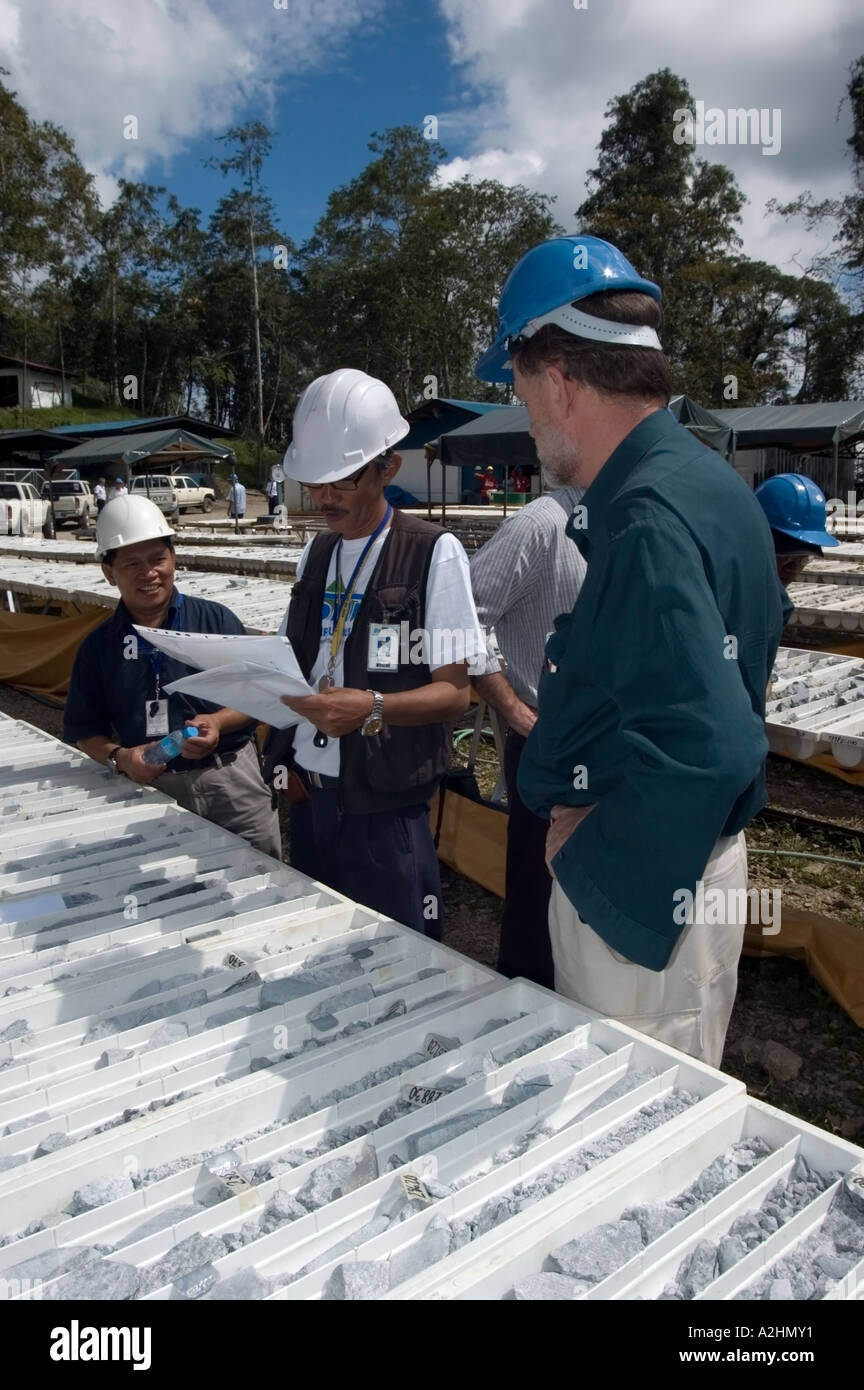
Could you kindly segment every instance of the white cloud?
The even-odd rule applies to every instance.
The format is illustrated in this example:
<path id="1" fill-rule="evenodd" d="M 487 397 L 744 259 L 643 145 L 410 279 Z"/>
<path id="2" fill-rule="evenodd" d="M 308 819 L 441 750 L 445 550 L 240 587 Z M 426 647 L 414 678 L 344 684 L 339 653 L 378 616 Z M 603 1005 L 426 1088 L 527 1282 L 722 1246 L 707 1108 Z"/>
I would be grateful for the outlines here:
<path id="1" fill-rule="evenodd" d="M 850 129 L 848 106 L 837 117 L 851 62 L 864 48 L 858 0 L 755 0 L 751 4 L 718 0 L 590 0 L 587 9 L 576 10 L 569 0 L 438 0 L 447 24 L 451 56 L 481 105 L 484 123 L 466 126 L 470 153 L 442 169 L 443 180 L 468 173 L 482 178 L 490 167 L 508 171 L 537 191 L 557 194 L 556 219 L 569 229 L 575 225 L 574 212 L 586 195 L 586 173 L 594 164 L 608 102 L 648 74 L 666 66 L 687 81 L 694 99 L 715 107 L 780 108 L 783 146 L 775 157 L 751 146 L 703 146 L 698 153 L 731 166 L 748 200 L 741 227 L 745 253 L 792 271 L 825 245 L 825 237 L 765 215 L 768 198 L 789 201 L 808 186 L 819 197 L 833 196 L 849 187 L 851 172 L 845 141 Z"/>
<path id="2" fill-rule="evenodd" d="M 475 179 L 495 179 L 508 186 L 520 183 L 534 185 L 543 175 L 546 161 L 540 154 L 530 151 L 510 151 L 498 148 L 485 150 L 480 154 L 469 159 L 456 157 L 440 167 L 437 182 L 446 186 L 466 176 Z"/>
<path id="3" fill-rule="evenodd" d="M 274 84 L 282 77 L 310 72 L 326 52 L 329 61 L 357 28 L 378 16 L 385 0 L 284 0 L 284 10 L 269 0 L 138 0 L 134 4 L 112 0 L 0 0 L 0 40 L 11 85 L 33 118 L 54 120 L 70 133 L 87 168 L 100 175 L 100 190 L 110 193 L 113 176 L 140 177 L 158 161 L 168 160 L 199 136 L 224 132 L 252 98 L 269 110 Z M 124 117 L 138 117 L 138 139 L 124 138 Z"/>

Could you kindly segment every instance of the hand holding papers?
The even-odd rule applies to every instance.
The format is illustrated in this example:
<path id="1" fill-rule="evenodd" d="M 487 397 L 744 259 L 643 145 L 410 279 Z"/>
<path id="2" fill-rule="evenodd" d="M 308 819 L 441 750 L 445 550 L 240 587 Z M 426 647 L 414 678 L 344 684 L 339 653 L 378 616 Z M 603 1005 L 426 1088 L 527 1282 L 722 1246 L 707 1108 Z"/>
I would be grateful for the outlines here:
<path id="1" fill-rule="evenodd" d="M 304 696 L 314 694 L 313 688 L 307 683 L 288 639 L 280 636 L 250 636 L 190 633 L 136 626 L 136 632 L 153 646 L 186 665 L 198 668 L 198 674 L 187 676 L 166 686 L 167 693 L 180 692 L 235 709 L 277 728 L 286 728 L 299 722 L 301 717 L 280 702 L 281 695 Z"/>

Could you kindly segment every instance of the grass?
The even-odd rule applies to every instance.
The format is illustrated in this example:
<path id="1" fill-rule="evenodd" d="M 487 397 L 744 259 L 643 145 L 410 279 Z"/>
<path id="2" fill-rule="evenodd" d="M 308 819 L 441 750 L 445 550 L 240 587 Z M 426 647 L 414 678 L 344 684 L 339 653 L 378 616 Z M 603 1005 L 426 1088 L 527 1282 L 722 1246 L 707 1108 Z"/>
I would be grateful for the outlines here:
<path id="1" fill-rule="evenodd" d="M 0 429 L 39 428 L 48 430 L 63 425 L 88 424 L 122 420 L 134 420 L 140 417 L 138 413 L 121 407 L 111 406 L 73 406 L 50 407 L 20 411 L 16 408 L 0 409 Z"/>
<path id="2" fill-rule="evenodd" d="M 746 828 L 751 885 L 759 887 L 774 886 L 788 890 L 790 902 L 840 918 L 859 928 L 864 928 L 864 840 L 852 832 L 846 844 L 840 844 L 836 836 L 813 831 L 804 836 L 790 826 L 767 824 L 758 817 Z M 781 853 L 757 854 L 759 849 L 817 856 L 811 859 L 785 856 Z M 858 865 L 837 863 L 837 859 L 859 861 Z"/>

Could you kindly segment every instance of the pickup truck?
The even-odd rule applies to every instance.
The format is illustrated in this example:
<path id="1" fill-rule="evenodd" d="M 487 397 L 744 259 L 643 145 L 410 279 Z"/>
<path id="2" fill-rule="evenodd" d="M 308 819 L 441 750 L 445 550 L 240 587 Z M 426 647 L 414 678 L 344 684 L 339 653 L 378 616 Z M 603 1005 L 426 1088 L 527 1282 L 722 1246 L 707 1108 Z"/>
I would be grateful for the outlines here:
<path id="1" fill-rule="evenodd" d="M 53 498 L 54 518 L 56 530 L 68 521 L 74 524 L 87 524 L 91 517 L 95 519 L 97 511 L 95 498 L 88 483 L 80 480 L 70 479 L 54 480 L 50 487 Z M 46 482 L 42 487 L 41 498 L 47 509 L 49 494 L 49 486 Z"/>
<path id="2" fill-rule="evenodd" d="M 36 488 L 31 483 L 0 481 L 0 533 L 12 536 L 34 535 L 41 530 L 47 507 L 42 501 Z"/>
<path id="3" fill-rule="evenodd" d="M 132 479 L 129 485 L 129 495 L 149 497 L 160 509 L 164 514 L 176 518 L 180 512 L 178 492 L 174 485 L 175 479 L 170 475 L 139 475 Z"/>
<path id="4" fill-rule="evenodd" d="M 208 512 L 212 509 L 215 499 L 215 492 L 212 487 L 200 485 L 191 477 L 184 475 L 173 475 L 171 480 L 176 491 L 178 504 L 181 513 L 199 506 L 204 513 Z"/>

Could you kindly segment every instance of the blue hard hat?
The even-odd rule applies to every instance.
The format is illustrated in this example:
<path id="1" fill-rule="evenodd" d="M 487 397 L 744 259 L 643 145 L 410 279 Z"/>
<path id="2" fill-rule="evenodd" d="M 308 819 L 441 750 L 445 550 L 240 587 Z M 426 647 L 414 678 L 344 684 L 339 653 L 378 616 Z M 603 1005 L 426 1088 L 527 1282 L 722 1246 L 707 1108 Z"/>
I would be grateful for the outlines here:
<path id="1" fill-rule="evenodd" d="M 812 479 L 796 473 L 787 473 L 769 478 L 756 489 L 755 495 L 762 506 L 771 527 L 785 535 L 809 545 L 822 546 L 835 546 L 840 543 L 826 530 L 826 500 L 822 491 Z"/>
<path id="2" fill-rule="evenodd" d="M 519 336 L 531 322 L 541 316 L 602 291 L 640 291 L 660 302 L 662 295 L 656 284 L 639 276 L 634 267 L 616 247 L 596 237 L 570 235 L 549 240 L 531 249 L 517 262 L 505 281 L 499 301 L 499 324 L 495 340 L 475 365 L 475 377 L 486 382 L 512 382 L 513 378 L 509 357 L 511 340 Z M 660 346 L 652 329 L 643 332 L 646 345 Z M 647 342 L 650 334 L 655 342 Z"/>

